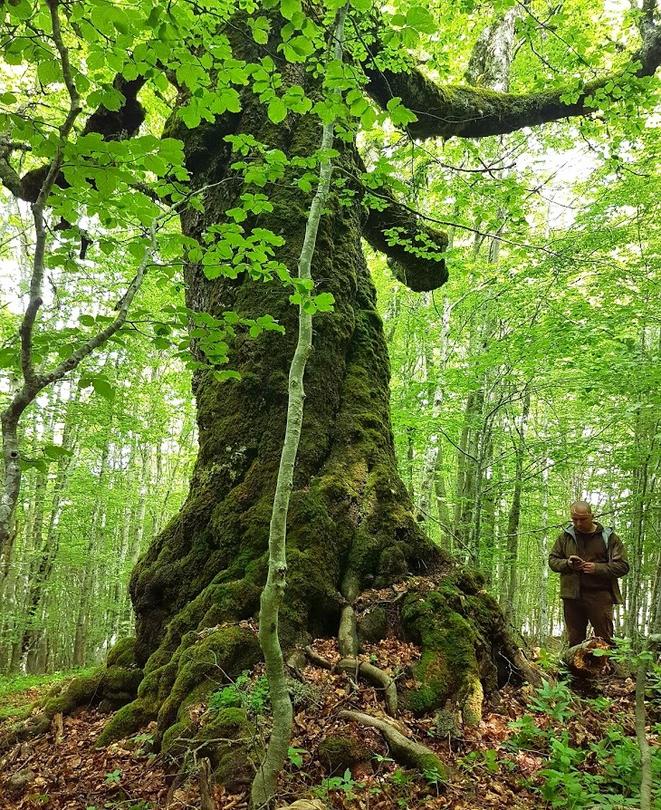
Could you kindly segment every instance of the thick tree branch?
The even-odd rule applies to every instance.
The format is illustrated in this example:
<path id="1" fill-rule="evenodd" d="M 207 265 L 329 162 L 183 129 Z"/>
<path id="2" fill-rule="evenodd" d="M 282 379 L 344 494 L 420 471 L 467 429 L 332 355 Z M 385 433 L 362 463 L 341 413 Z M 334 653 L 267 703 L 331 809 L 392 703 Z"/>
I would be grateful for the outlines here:
<path id="1" fill-rule="evenodd" d="M 623 72 L 610 74 L 584 84 L 576 101 L 569 103 L 561 99 L 571 88 L 562 88 L 539 93 L 521 94 L 502 93 L 469 86 L 438 86 L 415 68 L 398 74 L 388 70 L 379 71 L 371 63 L 364 67 L 369 80 L 367 90 L 373 99 L 384 108 L 393 97 L 400 97 L 405 105 L 415 113 L 418 120 L 407 125 L 410 135 L 415 138 L 448 137 L 454 136 L 474 138 L 510 133 L 519 129 L 574 116 L 582 116 L 594 111 L 595 107 L 587 100 L 609 82 L 617 83 L 628 80 L 628 75 Z M 661 32 L 659 27 L 648 26 L 645 31 L 643 47 L 632 59 L 641 65 L 634 74 L 638 78 L 653 76 L 661 61 Z"/>
<path id="2" fill-rule="evenodd" d="M 448 275 L 442 254 L 448 246 L 448 238 L 445 233 L 430 228 L 407 207 L 397 202 L 387 189 L 382 187 L 374 192 L 372 203 L 378 204 L 378 208 L 371 207 L 363 227 L 363 235 L 374 249 L 387 255 L 392 269 L 397 279 L 416 292 L 430 291 L 439 288 L 447 281 Z"/>
<path id="3" fill-rule="evenodd" d="M 122 93 L 126 101 L 118 111 L 110 111 L 102 106 L 90 115 L 81 134 L 99 133 L 107 140 L 121 140 L 135 136 L 144 120 L 144 110 L 136 97 L 146 82 L 143 76 L 129 81 L 118 74 L 113 83 L 114 89 Z M 29 171 L 16 183 L 17 174 L 6 161 L 0 161 L 0 181 L 17 197 L 30 202 L 35 202 L 48 172 L 49 166 L 42 166 Z M 54 181 L 61 187 L 67 187 L 61 172 Z M 13 173 L 13 177 L 6 170 Z"/>
<path id="4" fill-rule="evenodd" d="M 8 160 L 8 152 L 12 150 L 8 148 L 3 148 L 0 152 L 0 183 L 4 186 L 17 198 L 22 196 L 22 192 L 21 179 Z"/>

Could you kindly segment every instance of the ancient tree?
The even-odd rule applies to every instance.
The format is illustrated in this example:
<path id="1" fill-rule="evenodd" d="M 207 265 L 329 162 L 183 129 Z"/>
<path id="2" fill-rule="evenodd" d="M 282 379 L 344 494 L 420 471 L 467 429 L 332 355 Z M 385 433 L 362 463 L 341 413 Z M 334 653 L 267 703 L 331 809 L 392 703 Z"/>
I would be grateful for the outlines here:
<path id="1" fill-rule="evenodd" d="M 288 518 L 287 591 L 279 622 L 283 646 L 290 653 L 316 636 L 336 636 L 361 591 L 415 574 L 427 576 L 425 586 L 413 584 L 398 605 L 400 631 L 422 646 L 423 654 L 415 674 L 420 686 L 399 697 L 417 712 L 453 707 L 467 724 L 479 719 L 482 697 L 506 678 L 525 675 L 525 664 L 494 601 L 484 592 L 480 576 L 459 568 L 430 543 L 415 518 L 410 498 L 397 472 L 389 414 L 389 369 L 385 339 L 360 238 L 387 255 L 398 278 L 416 291 L 433 290 L 446 282 L 445 235 L 429 228 L 384 185 L 367 189 L 365 168 L 350 126 L 345 122 L 335 144 L 335 177 L 344 178 L 343 190 L 335 187 L 320 224 L 312 270 L 317 292 L 332 293 L 334 310 L 315 314 L 312 352 L 306 368 L 304 418 Z M 287 377 L 298 328 L 288 286 L 243 271 L 234 277 L 208 271 L 213 264 L 194 257 L 185 266 L 187 306 L 221 320 L 228 310 L 250 320 L 269 312 L 285 329 L 285 335 L 268 331 L 255 340 L 237 329 L 230 346 L 230 363 L 241 379 L 220 382 L 213 368 L 199 368 L 194 379 L 200 448 L 186 503 L 137 564 L 130 583 L 138 638 L 118 645 L 103 671 L 49 702 L 53 712 L 92 695 L 120 709 L 107 724 L 101 743 L 131 733 L 147 720 L 158 720 L 158 744 L 171 751 L 194 734 L 187 707 L 203 700 L 223 677 L 231 677 L 260 660 L 259 643 L 247 620 L 255 617 L 266 576 L 268 532 L 287 409 Z M 293 270 L 300 252 L 312 194 L 297 185 L 302 158 L 315 168 L 322 123 L 314 108 L 288 114 L 276 124 L 250 81 L 236 85 L 239 102 L 230 109 L 194 123 L 179 113 L 190 104 L 190 93 L 179 73 L 162 68 L 179 93 L 164 134 L 182 141 L 191 185 L 205 204 L 187 206 L 180 215 L 183 233 L 202 244 L 243 205 L 241 195 L 254 190 L 245 167 L 258 164 L 272 171 L 274 155 L 286 158 L 281 169 L 257 189 L 268 195 L 268 210 L 251 211 L 240 221 L 244 234 L 263 228 L 280 238 L 273 249 L 278 261 Z M 350 11 L 346 67 L 375 105 L 392 110 L 394 97 L 413 113 L 402 122 L 411 139 L 481 138 L 596 111 L 600 89 L 653 76 L 661 51 L 654 10 L 646 5 L 639 51 L 629 56 L 635 69 L 605 74 L 580 86 L 517 95 L 468 85 L 439 86 L 407 59 L 397 65 L 378 35 L 383 21 Z M 254 20 L 240 12 L 226 20 L 210 13 L 207 24 L 237 63 L 260 65 L 266 54 L 280 54 L 286 21 L 277 10 L 268 11 L 268 36 L 254 38 Z M 131 138 L 141 125 L 140 91 L 160 66 L 158 62 L 142 75 L 137 68 L 114 82 L 124 101 L 118 111 L 99 110 L 88 120 L 87 131 L 102 131 L 105 138 Z M 324 77 L 299 62 L 280 58 L 272 70 L 282 79 L 281 92 L 297 86 L 313 101 L 324 97 Z M 244 759 L 239 745 L 217 744 L 211 757 L 221 779 L 238 779 Z M 239 710 L 226 710 L 200 732 L 213 739 L 241 738 L 244 719 Z M 12 192 L 33 203 L 34 172 L 14 179 Z M 323 22 L 323 10 L 314 7 L 310 16 Z"/>

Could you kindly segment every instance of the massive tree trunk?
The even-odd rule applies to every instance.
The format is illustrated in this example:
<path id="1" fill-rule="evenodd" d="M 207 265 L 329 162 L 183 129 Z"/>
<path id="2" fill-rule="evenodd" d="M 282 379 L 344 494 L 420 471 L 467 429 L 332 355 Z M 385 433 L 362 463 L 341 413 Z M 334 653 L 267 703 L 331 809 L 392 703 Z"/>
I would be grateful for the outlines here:
<path id="1" fill-rule="evenodd" d="M 499 651 L 515 657 L 496 604 L 482 591 L 480 578 L 457 571 L 448 557 L 432 545 L 416 521 L 409 493 L 398 475 L 389 412 L 389 365 L 382 323 L 376 310 L 375 291 L 361 248 L 361 235 L 368 226 L 360 206 L 343 206 L 334 196 L 321 222 L 313 266 L 317 290 L 334 294 L 334 312 L 315 315 L 313 352 L 307 365 L 305 415 L 288 520 L 288 590 L 280 621 L 283 646 L 291 650 L 317 636 L 337 636 L 341 610 L 367 586 L 389 584 L 411 572 L 437 573 L 440 588 L 420 599 L 413 591 L 401 604 L 401 618 L 407 636 L 422 645 L 426 652 L 416 674 L 421 685 L 408 696 L 410 706 L 421 711 L 438 708 L 453 700 L 468 722 L 478 719 L 482 693 L 497 688 Z M 186 503 L 135 567 L 130 587 L 138 627 L 134 661 L 145 671 L 136 700 L 116 713 L 99 742 L 126 734 L 146 720 L 158 718 L 158 740 L 166 750 L 191 733 L 187 707 L 204 697 L 223 677 L 233 676 L 261 658 L 256 635 L 242 620 L 255 617 L 266 575 L 268 527 L 285 423 L 288 372 L 296 334 L 296 312 L 283 285 L 244 277 L 207 279 L 199 265 L 190 264 L 185 273 L 188 306 L 218 318 L 230 309 L 246 319 L 269 313 L 287 328 L 285 336 L 269 332 L 254 340 L 238 334 L 231 348 L 231 365 L 242 374 L 239 381 L 218 382 L 212 371 L 199 371 L 194 379 L 200 447 Z M 208 227 L 221 222 L 247 188 L 229 165 L 233 159 L 224 135 L 247 133 L 288 155 L 310 155 L 319 143 L 319 124 L 310 116 L 289 120 L 287 126 L 272 126 L 262 105 L 246 92 L 241 112 L 189 131 L 174 122 L 170 132 L 184 140 L 188 165 L 198 189 L 206 186 L 204 214 L 190 208 L 182 217 L 183 232 L 200 240 Z M 310 198 L 282 181 L 267 191 L 274 210 L 242 225 L 266 227 L 287 240 L 278 256 L 292 271 L 300 251 Z M 418 286 L 427 274 L 435 287 L 446 279 L 442 260 L 422 261 L 405 254 L 397 257 Z M 354 147 L 339 144 L 338 175 L 354 177 L 363 169 Z M 216 758 L 222 777 L 237 767 L 235 758 L 229 767 L 220 753 Z M 289 81 L 309 82 L 303 71 L 293 71 Z"/>

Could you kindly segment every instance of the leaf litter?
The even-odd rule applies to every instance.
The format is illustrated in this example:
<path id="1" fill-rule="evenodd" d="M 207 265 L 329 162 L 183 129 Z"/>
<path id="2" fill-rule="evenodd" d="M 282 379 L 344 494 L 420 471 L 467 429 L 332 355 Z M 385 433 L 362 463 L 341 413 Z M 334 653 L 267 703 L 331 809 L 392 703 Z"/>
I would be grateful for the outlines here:
<path id="1" fill-rule="evenodd" d="M 295 707 L 291 755 L 279 782 L 279 807 L 311 793 L 335 810 L 406 810 L 415 808 L 469 810 L 480 808 L 540 808 L 544 803 L 536 789 L 541 783 L 540 771 L 547 765 L 545 752 L 530 746 L 520 749 L 512 745 L 512 723 L 530 712 L 531 688 L 507 686 L 489 699 L 478 727 L 440 733 L 435 717 L 418 717 L 402 710 L 396 722 L 402 733 L 430 747 L 450 768 L 452 776 L 447 785 L 435 780 L 434 775 L 405 770 L 395 762 L 379 732 L 348 722 L 337 715 L 341 709 L 352 709 L 382 717 L 386 715 L 379 690 L 350 673 L 330 671 L 310 664 L 295 674 L 315 697 L 305 705 Z M 181 810 L 201 807 L 199 780 L 192 775 L 180 785 L 174 764 L 148 751 L 154 725 L 105 749 L 95 749 L 95 740 L 109 717 L 95 709 L 85 709 L 61 720 L 61 727 L 12 748 L 0 763 L 0 810 Z M 577 714 L 558 724 L 545 714 L 534 716 L 539 729 L 563 728 L 573 745 L 585 748 L 602 737 L 612 717 L 616 717 L 626 733 L 634 735 L 634 685 L 631 679 L 612 678 L 600 687 L 600 695 L 611 700 L 611 711 L 604 713 L 584 700 L 577 704 Z M 421 654 L 416 646 L 391 637 L 363 646 L 359 659 L 374 663 L 407 686 L 412 684 L 411 667 Z M 357 754 L 350 763 L 331 764 L 322 754 L 324 740 L 333 735 L 350 739 Z M 221 786 L 212 786 L 212 796 L 217 810 L 247 810 L 248 793 L 230 793 Z M 311 645 L 315 653 L 333 665 L 341 658 L 335 639 L 318 639 Z M 258 724 L 265 739 L 270 727 L 264 715 Z M 253 684 L 263 675 L 263 668 L 257 666 L 250 675 Z M 203 718 L 206 704 L 194 708 L 197 718 Z"/>

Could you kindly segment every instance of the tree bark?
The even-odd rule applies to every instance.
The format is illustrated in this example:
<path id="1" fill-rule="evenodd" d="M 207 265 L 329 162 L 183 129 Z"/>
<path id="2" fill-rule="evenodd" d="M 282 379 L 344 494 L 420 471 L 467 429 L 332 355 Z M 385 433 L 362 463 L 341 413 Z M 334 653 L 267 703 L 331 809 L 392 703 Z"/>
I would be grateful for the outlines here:
<path id="1" fill-rule="evenodd" d="M 373 584 L 384 586 L 411 573 L 430 573 L 432 590 L 411 588 L 401 605 L 402 633 L 424 649 L 414 677 L 423 685 L 404 694 L 404 703 L 418 713 L 457 704 L 467 723 L 479 720 L 481 697 L 512 675 L 497 668 L 502 659 L 516 662 L 519 673 L 532 674 L 508 635 L 499 608 L 484 592 L 481 577 L 458 568 L 428 541 L 414 518 L 413 504 L 397 472 L 389 412 L 389 367 L 382 325 L 375 308 L 375 293 L 361 249 L 362 235 L 404 269 L 398 277 L 418 291 L 442 285 L 448 274 L 439 255 L 421 257 L 389 243 L 384 231 L 394 225 L 409 235 L 420 230 L 414 218 L 385 193 L 385 210 L 364 215 L 358 204 L 346 206 L 333 194 L 321 223 L 314 272 L 318 292 L 332 292 L 335 310 L 315 317 L 315 349 L 306 368 L 306 406 L 288 516 L 288 596 L 280 616 L 283 648 L 305 644 L 312 636 L 336 636 L 340 622 L 361 590 Z M 203 702 L 218 683 L 257 662 L 261 652 L 249 620 L 255 617 L 267 570 L 268 527 L 286 421 L 287 378 L 295 343 L 296 312 L 289 302 L 289 290 L 246 274 L 207 278 L 201 264 L 191 261 L 184 270 L 188 307 L 222 320 L 228 309 L 249 320 L 268 312 L 287 328 L 284 338 L 269 331 L 254 341 L 238 326 L 230 346 L 230 363 L 242 378 L 222 383 L 213 370 L 198 369 L 193 380 L 199 432 L 199 451 L 186 503 L 137 564 L 130 583 L 136 618 L 135 662 L 144 672 L 137 698 L 115 714 L 99 740 L 100 744 L 129 733 L 147 720 L 157 719 L 156 744 L 167 751 L 180 737 L 192 737 L 188 708 L 195 701 Z M 227 135 L 247 135 L 288 157 L 312 158 L 319 142 L 320 124 L 315 115 L 289 115 L 285 122 L 273 126 L 261 101 L 247 88 L 241 92 L 241 109 L 187 130 L 175 112 L 166 133 L 182 139 L 193 188 L 203 200 L 203 210 L 191 207 L 181 213 L 183 233 L 203 243 L 209 229 L 227 222 L 242 193 L 253 190 L 236 167 Z M 420 137 L 459 135 L 479 137 L 587 112 L 587 87 L 574 105 L 563 102 L 564 89 L 521 96 L 461 88 L 445 93 L 415 70 L 370 76 L 369 91 L 384 107 L 394 93 L 423 113 L 411 132 Z M 276 257 L 293 271 L 304 235 L 310 198 L 296 185 L 296 169 L 287 166 L 277 181 L 264 187 L 273 210 L 250 216 L 241 224 L 245 234 L 256 226 L 267 228 L 285 240 Z M 258 64 L 263 53 L 237 20 L 226 30 L 235 57 Z M 319 79 L 295 63 L 282 66 L 283 91 L 298 84 L 313 98 L 319 95 Z M 354 143 L 337 142 L 338 173 L 354 182 L 364 169 Z M 476 391 L 469 415 L 482 413 L 481 393 Z M 98 695 L 103 675 L 80 691 Z M 277 52 L 280 32 L 275 24 L 269 45 Z M 213 768 L 229 764 L 216 753 Z M 436 243 L 441 252 L 448 239 L 440 234 Z M 652 61 L 646 51 L 642 70 L 648 70 Z M 244 762 L 233 759 L 229 775 Z"/>
<path id="2" fill-rule="evenodd" d="M 505 608 L 509 618 L 514 624 L 515 616 L 515 596 L 517 588 L 519 562 L 518 557 L 518 539 L 521 509 L 521 501 L 523 470 L 523 464 L 525 449 L 525 434 L 530 406 L 530 391 L 526 388 L 523 399 L 520 428 L 516 428 L 517 436 L 515 448 L 515 476 L 513 493 L 508 520 L 507 535 L 507 583 L 505 597 Z"/>

